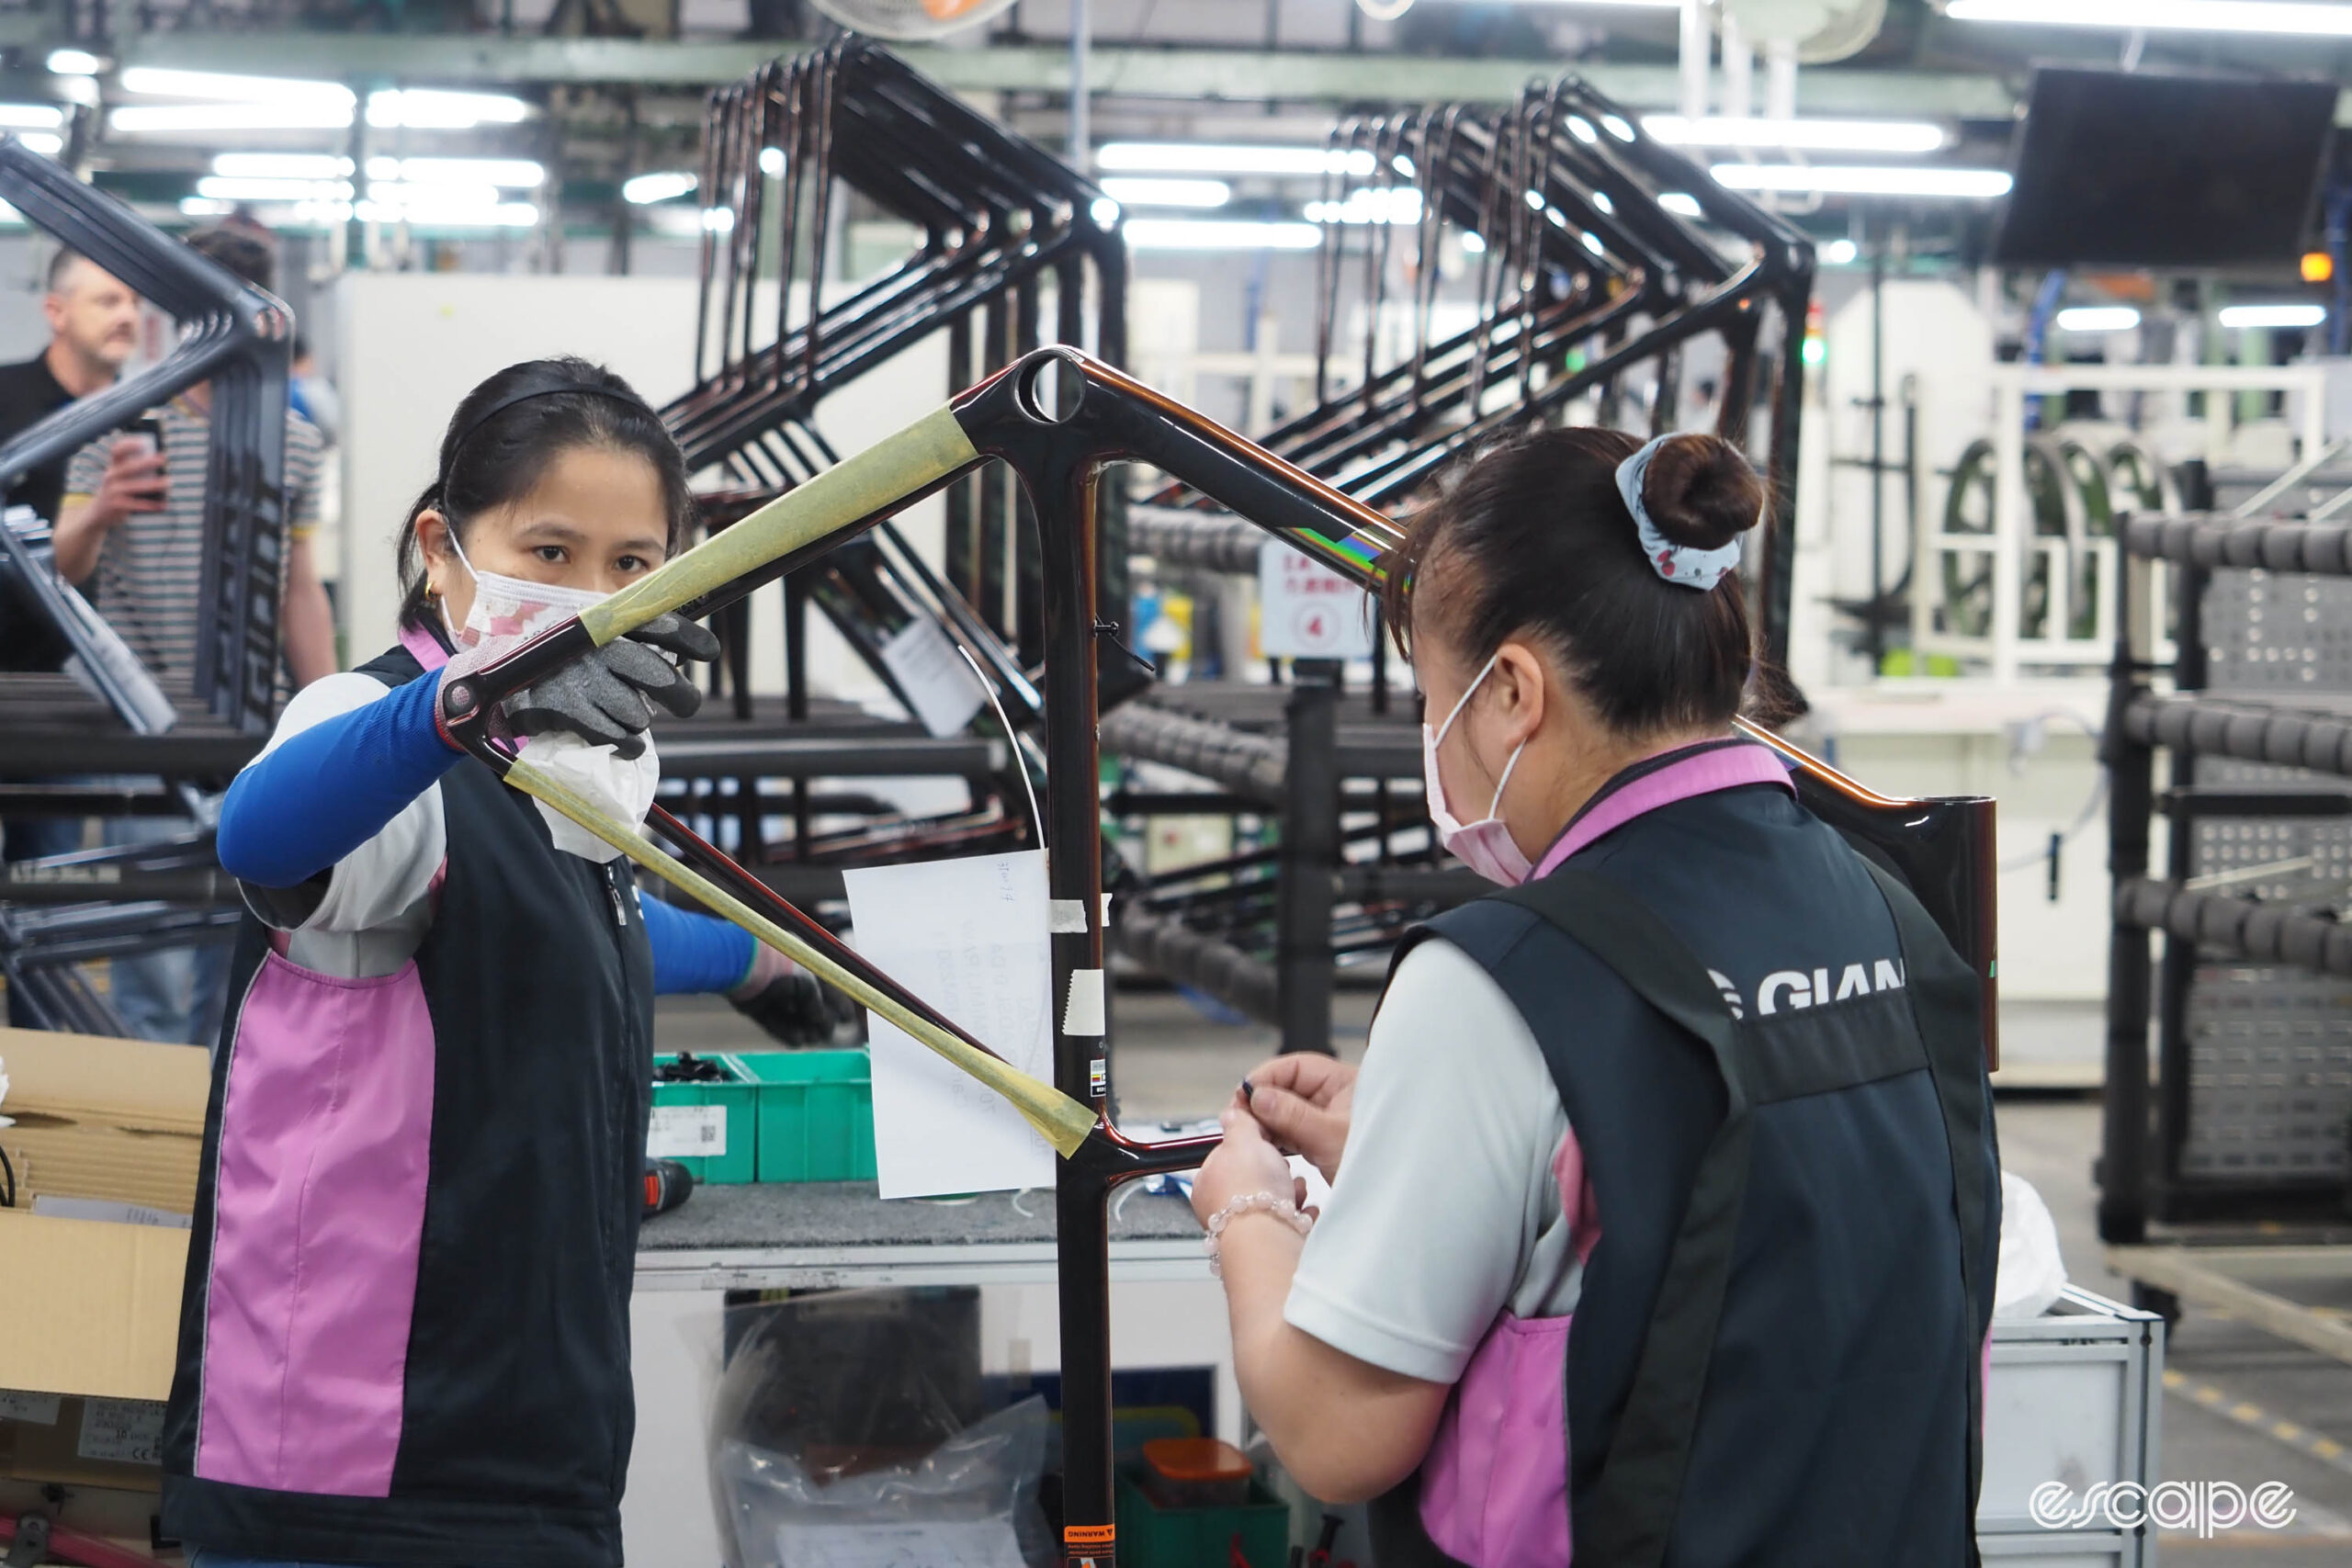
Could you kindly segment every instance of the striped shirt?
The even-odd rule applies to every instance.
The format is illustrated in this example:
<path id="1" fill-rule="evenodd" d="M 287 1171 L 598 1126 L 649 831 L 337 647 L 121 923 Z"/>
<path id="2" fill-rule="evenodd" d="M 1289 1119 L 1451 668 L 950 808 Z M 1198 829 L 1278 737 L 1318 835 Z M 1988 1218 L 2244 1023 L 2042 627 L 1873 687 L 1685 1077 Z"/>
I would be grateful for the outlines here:
<path id="1" fill-rule="evenodd" d="M 133 513 L 108 534 L 101 548 L 90 587 L 96 608 L 171 693 L 185 694 L 191 688 L 198 637 L 204 545 L 204 506 L 209 442 L 209 421 L 184 397 L 151 412 L 160 422 L 167 483 L 166 503 L 158 511 Z M 285 486 L 289 536 L 300 539 L 316 528 L 323 444 L 315 427 L 289 412 L 287 417 Z M 70 461 L 65 484 L 67 504 L 94 496 L 102 482 L 118 433 L 84 446 Z"/>

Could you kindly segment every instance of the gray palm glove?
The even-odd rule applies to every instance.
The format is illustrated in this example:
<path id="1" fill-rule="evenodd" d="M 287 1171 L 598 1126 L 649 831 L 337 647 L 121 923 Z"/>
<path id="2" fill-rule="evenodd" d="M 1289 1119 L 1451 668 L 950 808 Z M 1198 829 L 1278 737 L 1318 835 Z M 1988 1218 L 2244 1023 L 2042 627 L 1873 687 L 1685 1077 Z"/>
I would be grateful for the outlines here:
<path id="1" fill-rule="evenodd" d="M 700 689 L 664 650 L 682 659 L 709 661 L 719 652 L 718 640 L 706 626 L 666 613 L 510 697 L 503 707 L 515 732 L 526 736 L 559 729 L 575 733 L 594 745 L 611 745 L 621 759 L 633 760 L 644 752 L 643 734 L 652 722 L 654 702 L 678 717 L 691 716 L 701 704 Z"/>

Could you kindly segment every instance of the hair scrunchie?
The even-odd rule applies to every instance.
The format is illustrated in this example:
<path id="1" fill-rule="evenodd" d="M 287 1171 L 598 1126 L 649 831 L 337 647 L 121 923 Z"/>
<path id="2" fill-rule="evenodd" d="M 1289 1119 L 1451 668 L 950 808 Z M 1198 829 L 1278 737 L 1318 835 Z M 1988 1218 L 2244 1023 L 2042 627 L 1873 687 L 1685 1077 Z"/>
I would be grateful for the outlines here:
<path id="1" fill-rule="evenodd" d="M 1713 590 L 1724 574 L 1738 565 L 1742 552 L 1739 539 L 1712 549 L 1675 544 L 1659 532 L 1643 500 L 1644 482 L 1650 461 L 1671 434 L 1649 440 L 1615 468 L 1615 484 L 1633 518 L 1645 559 L 1663 581 L 1702 592 Z"/>

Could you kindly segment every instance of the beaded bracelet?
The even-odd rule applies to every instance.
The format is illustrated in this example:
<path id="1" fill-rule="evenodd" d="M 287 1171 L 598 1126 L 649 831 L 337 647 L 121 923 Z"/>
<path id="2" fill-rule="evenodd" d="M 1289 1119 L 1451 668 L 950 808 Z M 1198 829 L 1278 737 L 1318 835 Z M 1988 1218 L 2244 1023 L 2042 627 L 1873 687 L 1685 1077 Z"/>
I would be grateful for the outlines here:
<path id="1" fill-rule="evenodd" d="M 1233 1199 L 1207 1221 L 1204 1244 L 1213 1278 L 1222 1279 L 1220 1238 L 1233 1219 L 1248 1213 L 1264 1211 L 1281 1219 L 1303 1237 L 1314 1224 L 1312 1217 L 1300 1212 L 1292 1199 L 1268 1191 L 1260 1191 Z"/>

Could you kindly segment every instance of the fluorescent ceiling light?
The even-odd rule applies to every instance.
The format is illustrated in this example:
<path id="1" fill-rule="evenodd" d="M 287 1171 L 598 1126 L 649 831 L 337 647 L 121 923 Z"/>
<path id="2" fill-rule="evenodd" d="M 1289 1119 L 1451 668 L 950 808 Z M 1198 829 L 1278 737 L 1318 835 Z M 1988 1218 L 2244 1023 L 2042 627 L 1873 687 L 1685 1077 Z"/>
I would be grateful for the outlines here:
<path id="1" fill-rule="evenodd" d="M 1409 225 L 1420 222 L 1423 208 L 1421 193 L 1414 187 L 1357 187 L 1349 191 L 1342 202 L 1313 201 L 1306 204 L 1303 214 L 1310 223 L 1375 224 Z"/>
<path id="2" fill-rule="evenodd" d="M 2305 328 L 2317 326 L 2325 320 L 2325 308 L 2316 304 L 2270 304 L 2224 307 L 2219 313 L 2221 326 L 2233 329 Z"/>
<path id="3" fill-rule="evenodd" d="M 64 121 L 63 111 L 55 106 L 33 104 L 0 104 L 0 129 L 14 130 L 51 130 L 62 127 Z"/>
<path id="4" fill-rule="evenodd" d="M 1702 210 L 1698 201 L 1689 194 L 1681 192 L 1665 192 L 1658 197 L 1658 204 L 1666 210 L 1684 217 L 1696 219 L 1702 216 Z"/>
<path id="5" fill-rule="evenodd" d="M 56 133 L 37 131 L 17 132 L 18 141 L 34 153 L 54 158 L 62 152 L 64 144 L 63 138 Z"/>
<path id="6" fill-rule="evenodd" d="M 489 184 L 371 182 L 366 193 L 366 199 L 378 205 L 409 208 L 432 208 L 452 210 L 477 211 L 499 207 L 509 200 L 498 187 Z"/>
<path id="7" fill-rule="evenodd" d="M 170 132 L 229 132 L 348 129 L 352 118 L 352 107 L 322 100 L 313 102 L 264 103 L 226 103 L 125 106 L 109 110 L 108 124 L 113 131 L 127 134 Z"/>
<path id="8" fill-rule="evenodd" d="M 352 91 L 339 83 L 289 78 L 243 75 L 151 67 L 130 67 L 119 73 L 119 87 L 136 96 L 170 97 L 224 103 L 256 104 L 304 103 L 338 104 L 347 108 L 356 102 Z"/>
<path id="9" fill-rule="evenodd" d="M 766 147 L 762 150 L 759 159 L 759 165 L 763 175 L 772 177 L 781 177 L 785 170 L 786 159 L 783 149 L 775 147 Z"/>
<path id="10" fill-rule="evenodd" d="M 1369 149 L 1329 149 L 1320 147 L 1182 143 L 1110 142 L 1096 150 L 1095 164 L 1100 170 L 1125 173 L 1175 173 L 1294 175 L 1309 175 L 1335 173 L 1367 175 L 1374 172 L 1376 161 Z"/>
<path id="11" fill-rule="evenodd" d="M 1220 179 L 1106 177 L 1100 184 L 1109 197 L 1129 207 L 1170 207 L 1211 209 L 1225 206 L 1231 197 L 1231 186 Z"/>
<path id="12" fill-rule="evenodd" d="M 1118 203 L 1107 197 L 1101 197 L 1094 199 L 1090 208 L 1091 215 L 1098 226 L 1106 230 L 1116 224 L 1120 220 L 1122 210 Z"/>
<path id="13" fill-rule="evenodd" d="M 467 130 L 488 124 L 515 124 L 529 117 L 533 108 L 526 101 L 511 96 L 424 89 L 385 89 L 369 94 L 367 110 L 368 124 L 378 129 Z"/>
<path id="14" fill-rule="evenodd" d="M 103 68 L 103 62 L 91 52 L 73 48 L 61 48 L 51 51 L 46 61 L 47 69 L 52 73 L 62 75 L 92 76 L 98 74 Z"/>
<path id="15" fill-rule="evenodd" d="M 405 223 L 413 227 L 459 229 L 531 227 L 539 220 L 539 209 L 531 203 L 450 204 L 437 199 L 446 193 L 446 187 L 435 187 L 427 200 L 412 202 L 368 199 L 358 202 L 354 212 L 364 222 Z"/>
<path id="16" fill-rule="evenodd" d="M 2186 30 L 2316 36 L 2352 36 L 2352 6 L 2318 0 L 1952 0 L 1946 12 L 1954 20 L 2109 28 L 2119 30 Z"/>
<path id="17" fill-rule="evenodd" d="M 349 158 L 333 154 L 255 152 L 225 152 L 214 156 L 213 172 L 219 175 L 277 179 L 318 180 L 348 179 L 354 172 L 354 164 Z"/>
<path id="18" fill-rule="evenodd" d="M 228 201 L 195 196 L 181 199 L 179 209 L 184 215 L 196 218 L 225 217 L 235 211 L 235 204 Z"/>
<path id="19" fill-rule="evenodd" d="M 730 233 L 735 225 L 735 216 L 731 209 L 720 207 L 712 207 L 702 209 L 701 225 L 705 231 L 716 234 Z"/>
<path id="20" fill-rule="evenodd" d="M 367 171 L 371 181 L 397 181 L 418 186 L 445 185 L 482 186 L 533 189 L 546 183 L 546 169 L 536 161 L 481 158 L 398 158 L 383 156 L 369 159 Z"/>
<path id="21" fill-rule="evenodd" d="M 1859 247 L 1851 238 L 1840 238 L 1828 242 L 1820 248 L 1819 258 L 1826 265 L 1850 265 L 1858 258 Z"/>
<path id="22" fill-rule="evenodd" d="M 2006 195 L 2011 187 L 2012 178 L 2006 171 L 1971 168 L 1728 164 L 1715 165 L 1711 172 L 1719 184 L 1736 190 L 1988 199 Z"/>
<path id="23" fill-rule="evenodd" d="M 348 180 L 307 180 L 214 175 L 198 179 L 196 188 L 198 196 L 216 200 L 269 202 L 349 202 L 355 191 Z"/>
<path id="24" fill-rule="evenodd" d="M 2053 321 L 2061 331 L 2081 333 L 2096 333 L 2130 331 L 2140 325 L 2140 312 L 2134 308 L 2127 306 L 2086 306 L 2059 310 Z"/>
<path id="25" fill-rule="evenodd" d="M 1483 236 L 1475 231 L 1464 231 L 1461 237 L 1461 245 L 1464 252 L 1468 254 L 1483 254 L 1487 247 Z"/>
<path id="26" fill-rule="evenodd" d="M 1307 250 L 1321 245 L 1321 231 L 1316 224 L 1307 222 L 1157 219 L 1129 220 L 1123 230 L 1131 248 L 1137 250 Z"/>
<path id="27" fill-rule="evenodd" d="M 1670 145 L 1923 154 L 1941 148 L 1948 140 L 1941 126 L 1924 121 L 1809 118 L 1786 119 L 1712 117 L 1692 120 L 1675 114 L 1645 116 L 1643 128 L 1652 138 Z"/>
<path id="28" fill-rule="evenodd" d="M 694 174 L 683 172 L 661 172 L 637 175 L 624 182 L 622 191 L 625 201 L 639 205 L 652 205 L 689 194 L 698 186 L 698 177 Z"/>

